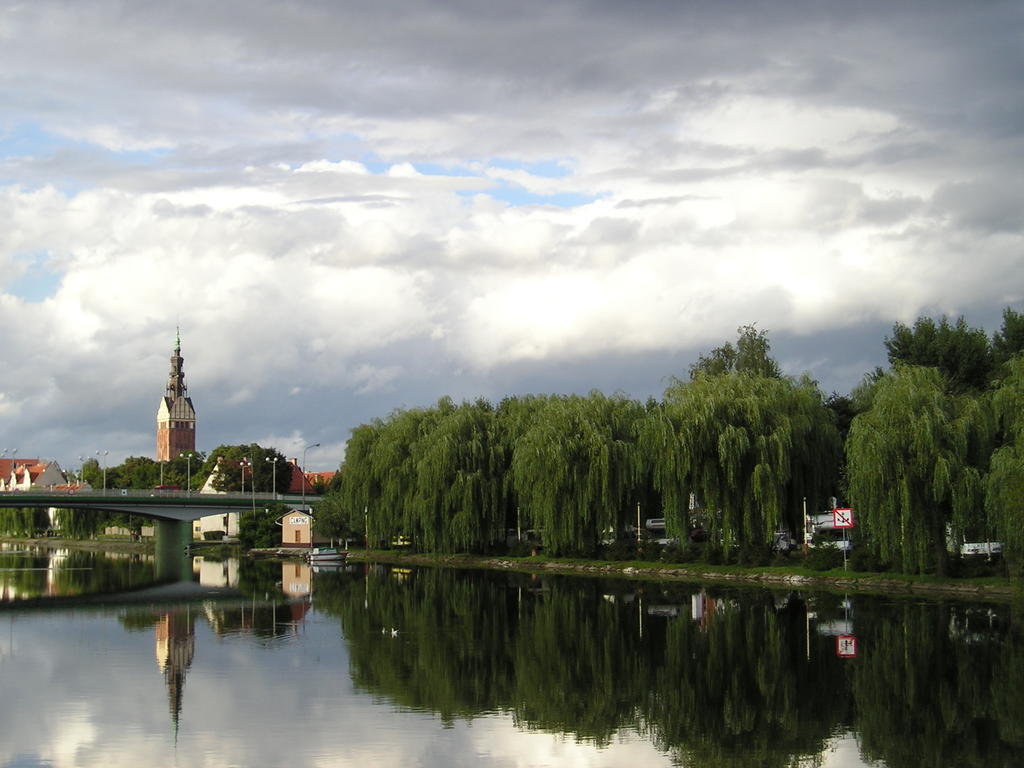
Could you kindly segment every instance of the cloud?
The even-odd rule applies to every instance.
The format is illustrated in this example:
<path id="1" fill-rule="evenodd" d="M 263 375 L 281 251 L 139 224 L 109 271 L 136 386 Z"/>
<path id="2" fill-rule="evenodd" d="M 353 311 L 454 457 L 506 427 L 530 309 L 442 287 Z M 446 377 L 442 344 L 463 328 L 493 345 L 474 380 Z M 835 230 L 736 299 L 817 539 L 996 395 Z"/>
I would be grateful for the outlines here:
<path id="1" fill-rule="evenodd" d="M 870 333 L 923 312 L 960 312 L 1024 300 L 1017 164 L 1024 153 L 1024 101 L 1018 81 L 1023 10 L 1002 4 L 983 14 L 953 3 L 795 5 L 771 8 L 651 2 L 640 12 L 610 2 L 524 3 L 511 11 L 491 5 L 400 2 L 345 8 L 317 2 L 133 3 L 130 14 L 114 0 L 75 4 L 54 1 L 15 5 L 0 19 L 0 220 L 0 327 L 5 328 L 0 443 L 39 440 L 38 453 L 72 456 L 102 443 L 122 454 L 152 451 L 153 410 L 164 385 L 172 328 L 182 325 L 187 370 L 208 448 L 243 435 L 290 435 L 294 443 L 342 444 L 352 426 L 400 406 L 432 402 L 442 394 L 502 396 L 502 386 L 591 388 L 593 379 L 658 393 L 663 379 L 749 321 L 809 344 L 832 333 Z M 826 366 L 836 389 L 855 385 L 862 352 L 844 359 L 793 350 L 793 365 Z M 612 375 L 603 368 L 641 360 L 642 366 Z"/>

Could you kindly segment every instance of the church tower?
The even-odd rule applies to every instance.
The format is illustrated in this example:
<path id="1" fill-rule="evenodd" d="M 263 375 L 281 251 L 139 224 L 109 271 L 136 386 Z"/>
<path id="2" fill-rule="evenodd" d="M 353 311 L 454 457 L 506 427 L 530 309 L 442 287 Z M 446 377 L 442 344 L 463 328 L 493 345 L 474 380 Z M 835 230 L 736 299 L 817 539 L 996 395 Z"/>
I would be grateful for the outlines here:
<path id="1" fill-rule="evenodd" d="M 173 354 L 170 358 L 171 367 L 165 395 L 161 400 L 157 414 L 157 461 L 164 461 L 172 459 L 184 452 L 195 450 L 195 436 L 196 416 L 191 400 L 187 395 L 181 353 L 179 332 L 176 337 L 176 343 Z"/>

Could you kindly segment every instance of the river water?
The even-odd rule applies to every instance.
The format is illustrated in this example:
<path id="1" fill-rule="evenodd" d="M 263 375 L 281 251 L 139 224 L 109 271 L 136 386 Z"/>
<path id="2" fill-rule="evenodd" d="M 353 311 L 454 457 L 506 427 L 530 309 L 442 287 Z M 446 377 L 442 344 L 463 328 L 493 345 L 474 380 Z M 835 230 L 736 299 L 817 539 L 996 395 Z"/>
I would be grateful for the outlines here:
<path id="1" fill-rule="evenodd" d="M 137 555 L 119 557 L 79 551 L 36 551 L 5 544 L 0 559 L 0 766 L 502 766 L 890 766 L 1019 766 L 1024 764 L 1024 636 L 1019 610 L 1007 605 L 724 588 L 697 585 L 364 565 L 318 574 L 299 564 L 194 561 L 191 580 L 157 583 L 153 561 Z"/>

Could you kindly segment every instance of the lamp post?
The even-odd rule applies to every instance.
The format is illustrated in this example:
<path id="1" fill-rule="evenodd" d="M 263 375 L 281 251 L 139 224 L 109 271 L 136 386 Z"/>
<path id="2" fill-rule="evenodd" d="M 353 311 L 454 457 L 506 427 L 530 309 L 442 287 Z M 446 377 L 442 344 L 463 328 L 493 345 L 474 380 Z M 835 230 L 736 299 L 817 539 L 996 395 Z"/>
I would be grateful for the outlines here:
<path id="1" fill-rule="evenodd" d="M 306 508 L 305 496 L 306 482 L 305 464 L 307 451 L 312 448 L 319 447 L 320 443 L 308 445 L 303 449 L 302 464 L 300 470 L 301 474 L 302 492 L 302 503 L 303 509 L 309 521 L 309 536 L 310 540 L 309 544 L 311 551 L 313 547 L 312 516 Z"/>
<path id="2" fill-rule="evenodd" d="M 96 450 L 96 455 L 101 457 L 103 462 L 103 495 L 106 496 L 106 473 L 107 469 L 106 464 L 106 457 L 110 451 L 105 450 L 101 452 L 102 451 Z"/>
<path id="3" fill-rule="evenodd" d="M 190 497 L 191 491 L 191 476 L 190 465 L 191 459 L 195 457 L 195 454 L 192 452 L 187 452 L 183 454 L 186 459 L 187 467 L 186 497 Z"/>
<path id="4" fill-rule="evenodd" d="M 271 463 L 272 469 L 272 496 L 276 502 L 276 456 L 269 456 L 265 458 L 265 461 Z"/>
<path id="5" fill-rule="evenodd" d="M 251 468 L 252 464 L 251 460 L 247 458 L 244 458 L 239 461 L 239 465 L 241 470 L 241 492 L 244 497 L 244 485 L 245 473 L 247 468 Z"/>
<path id="6" fill-rule="evenodd" d="M 252 511 L 254 519 L 255 517 L 255 473 L 254 468 L 255 466 L 250 456 L 250 458 L 243 459 L 243 476 L 244 474 L 244 467 L 248 466 L 250 473 L 251 494 L 252 502 Z"/>

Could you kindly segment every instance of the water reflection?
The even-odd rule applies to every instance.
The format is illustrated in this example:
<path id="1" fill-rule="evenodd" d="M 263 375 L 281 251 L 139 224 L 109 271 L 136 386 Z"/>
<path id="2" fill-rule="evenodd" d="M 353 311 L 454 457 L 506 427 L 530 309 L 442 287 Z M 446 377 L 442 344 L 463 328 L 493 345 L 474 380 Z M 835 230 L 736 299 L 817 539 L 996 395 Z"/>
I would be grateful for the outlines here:
<path id="1" fill-rule="evenodd" d="M 1009 606 L 902 600 L 431 569 L 354 566 L 316 574 L 303 564 L 242 562 L 197 564 L 194 577 L 232 596 L 177 605 L 121 607 L 105 611 L 10 612 L 6 643 L 0 631 L 0 678 L 6 690 L 19 692 L 17 712 L 6 706 L 0 721 L 0 764 L 108 765 L 175 760 L 209 764 L 296 765 L 369 762 L 375 765 L 579 765 L 824 766 L 1016 766 L 1024 749 L 1024 644 L 1018 614 Z M 90 732 L 89 751 L 79 745 L 65 760 L 48 745 L 65 744 Z M 855 654 L 840 654 L 842 638 L 855 638 Z M 16 727 L 26 717 L 36 730 L 30 739 Z M 56 700 L 63 717 L 51 715 Z"/>
<path id="2" fill-rule="evenodd" d="M 577 739 L 604 746 L 625 731 L 644 735 L 679 764 L 783 766 L 822 755 L 838 734 L 858 734 L 866 759 L 893 765 L 1016 765 L 1024 751 L 1022 679 L 1024 647 L 1009 608 L 857 598 L 857 603 L 843 596 L 725 590 L 574 580 L 566 577 L 498 578 L 435 569 L 406 573 L 371 568 L 364 583 L 333 590 L 317 583 L 317 608 L 336 612 L 350 644 L 353 679 L 359 688 L 411 709 L 435 712 L 447 723 L 489 712 L 510 712 L 519 727 L 571 734 Z"/>

